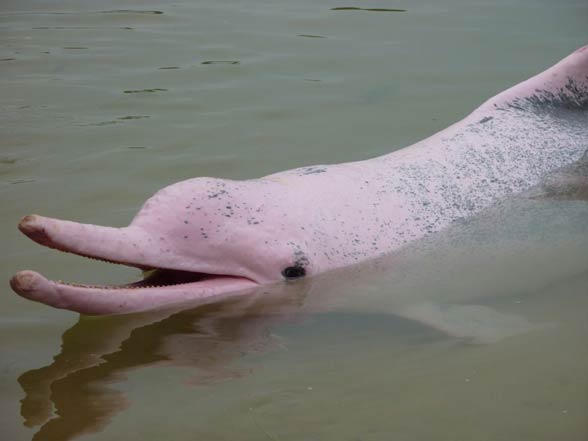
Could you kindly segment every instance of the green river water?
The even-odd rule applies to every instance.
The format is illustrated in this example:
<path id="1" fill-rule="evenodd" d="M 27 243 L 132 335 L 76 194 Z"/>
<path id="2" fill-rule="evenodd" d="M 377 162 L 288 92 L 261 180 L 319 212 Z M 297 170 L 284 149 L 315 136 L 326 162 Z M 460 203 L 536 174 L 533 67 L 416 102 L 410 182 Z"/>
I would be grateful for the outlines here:
<path id="1" fill-rule="evenodd" d="M 197 175 L 245 179 L 299 166 L 366 159 L 411 144 L 458 120 L 490 96 L 542 70 L 588 42 L 588 2 L 584 0 L 421 0 L 212 0 L 144 1 L 2 0 L 0 8 L 0 280 L 0 435 L 3 440 L 207 440 L 582 441 L 588 438 L 588 201 L 582 199 L 518 197 L 376 264 L 324 276 L 293 289 L 200 307 L 191 311 L 91 318 L 29 302 L 13 294 L 6 282 L 16 271 L 30 267 L 52 278 L 94 283 L 120 283 L 134 280 L 138 272 L 38 247 L 15 229 L 21 216 L 32 213 L 106 225 L 125 226 L 146 198 L 165 185 Z M 398 316 L 398 309 L 417 301 L 446 305 L 479 305 L 535 323 L 533 330 L 483 345 Z"/>

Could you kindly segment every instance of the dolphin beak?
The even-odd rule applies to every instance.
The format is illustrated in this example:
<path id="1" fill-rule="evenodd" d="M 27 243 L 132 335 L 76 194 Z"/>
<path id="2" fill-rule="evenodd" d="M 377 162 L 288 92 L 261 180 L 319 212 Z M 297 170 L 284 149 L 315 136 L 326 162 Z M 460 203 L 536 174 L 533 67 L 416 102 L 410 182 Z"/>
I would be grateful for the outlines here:
<path id="1" fill-rule="evenodd" d="M 99 260 L 145 269 L 155 270 L 143 280 L 122 286 L 93 285 L 75 284 L 49 280 L 39 273 L 29 270 L 21 271 L 14 275 L 10 281 L 11 288 L 22 297 L 58 308 L 94 315 L 139 312 L 176 304 L 188 303 L 216 298 L 222 295 L 250 289 L 259 286 L 256 282 L 241 276 L 208 274 L 188 271 L 172 258 L 164 262 L 147 244 L 153 239 L 139 227 L 112 228 L 48 218 L 31 214 L 20 221 L 19 229 L 32 240 L 47 247 Z"/>
<path id="2" fill-rule="evenodd" d="M 18 226 L 19 230 L 33 241 L 47 247 L 91 258 L 143 268 L 152 267 L 147 261 L 150 256 L 146 253 L 145 246 L 139 246 L 139 244 L 151 242 L 152 238 L 142 230 L 136 227 L 113 228 L 49 218 L 37 215 L 29 215 L 21 219 Z"/>

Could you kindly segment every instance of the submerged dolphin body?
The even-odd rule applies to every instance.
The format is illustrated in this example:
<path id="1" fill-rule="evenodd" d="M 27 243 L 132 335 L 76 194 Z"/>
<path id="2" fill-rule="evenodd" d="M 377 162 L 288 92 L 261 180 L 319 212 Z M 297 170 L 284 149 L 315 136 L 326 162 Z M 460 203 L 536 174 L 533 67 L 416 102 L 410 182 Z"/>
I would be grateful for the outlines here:
<path id="1" fill-rule="evenodd" d="M 141 311 L 202 299 L 209 299 L 275 282 L 306 277 L 384 255 L 479 212 L 506 197 L 532 188 L 555 171 L 580 161 L 588 148 L 588 46 L 585 46 L 542 73 L 493 97 L 460 122 L 414 145 L 377 158 L 351 163 L 305 167 L 275 174 L 254 180 L 238 181 L 209 178 L 196 178 L 174 184 L 161 190 L 147 201 L 128 227 L 114 228 L 83 224 L 31 215 L 22 219 L 19 229 L 34 241 L 55 249 L 153 271 L 143 281 L 120 287 L 78 285 L 52 281 L 31 270 L 18 272 L 10 281 L 12 288 L 23 297 L 53 306 L 90 314 L 105 314 Z"/>

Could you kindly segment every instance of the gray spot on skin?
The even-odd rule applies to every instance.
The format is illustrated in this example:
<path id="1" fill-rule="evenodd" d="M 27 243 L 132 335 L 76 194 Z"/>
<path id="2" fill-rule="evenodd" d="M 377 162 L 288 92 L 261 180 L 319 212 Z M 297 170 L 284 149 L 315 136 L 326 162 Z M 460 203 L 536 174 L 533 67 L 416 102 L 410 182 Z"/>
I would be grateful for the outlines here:
<path id="1" fill-rule="evenodd" d="M 564 87 L 555 92 L 537 89 L 535 94 L 530 96 L 513 100 L 508 106 L 518 110 L 531 110 L 539 112 L 554 113 L 558 110 L 578 110 L 583 111 L 588 110 L 588 88 L 580 86 L 577 82 L 570 78 Z M 584 81 L 588 84 L 588 76 Z"/>
<path id="2" fill-rule="evenodd" d="M 483 118 L 477 123 L 482 124 L 483 124 L 487 122 L 492 120 L 494 118 L 492 117 L 485 117 Z"/>
<path id="3" fill-rule="evenodd" d="M 301 169 L 301 171 L 300 176 L 305 175 L 318 174 L 327 172 L 327 167 L 313 166 L 312 167 L 308 167 Z"/>
<path id="4" fill-rule="evenodd" d="M 307 256 L 300 250 L 296 250 L 294 254 L 294 266 L 299 267 L 306 268 L 309 264 L 309 260 Z"/>

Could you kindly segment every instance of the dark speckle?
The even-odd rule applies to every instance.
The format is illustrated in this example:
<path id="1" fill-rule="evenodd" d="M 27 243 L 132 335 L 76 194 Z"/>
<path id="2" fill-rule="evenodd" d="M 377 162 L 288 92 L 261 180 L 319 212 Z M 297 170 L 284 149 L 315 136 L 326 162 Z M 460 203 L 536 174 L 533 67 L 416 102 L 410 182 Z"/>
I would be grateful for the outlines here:
<path id="1" fill-rule="evenodd" d="M 327 170 L 325 167 L 315 166 L 310 166 L 312 167 L 307 167 L 302 169 L 301 171 L 301 175 L 305 175 L 318 174 L 327 172 Z"/>
<path id="2" fill-rule="evenodd" d="M 492 120 L 494 118 L 492 117 L 485 117 L 483 118 L 477 123 L 482 124 L 483 124 L 487 122 Z"/>
<path id="3" fill-rule="evenodd" d="M 209 194 L 208 197 L 210 199 L 217 198 L 220 196 L 227 194 L 227 191 L 225 190 L 219 190 L 218 192 Z"/>
<path id="4" fill-rule="evenodd" d="M 294 258 L 295 258 L 294 264 L 295 266 L 304 268 L 305 267 L 309 264 L 309 261 L 306 255 L 300 250 L 296 250 L 294 254 Z"/>
<path id="5" fill-rule="evenodd" d="M 540 111 L 553 114 L 557 117 L 558 111 L 566 110 L 570 111 L 586 110 L 588 107 L 588 90 L 583 86 L 570 78 L 564 87 L 552 92 L 552 91 L 537 89 L 533 95 L 523 98 L 517 98 L 506 105 L 509 107 L 518 110 L 531 110 Z M 587 76 L 584 81 L 588 80 Z"/>

